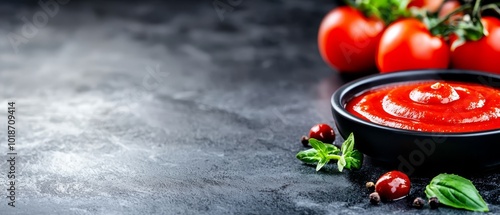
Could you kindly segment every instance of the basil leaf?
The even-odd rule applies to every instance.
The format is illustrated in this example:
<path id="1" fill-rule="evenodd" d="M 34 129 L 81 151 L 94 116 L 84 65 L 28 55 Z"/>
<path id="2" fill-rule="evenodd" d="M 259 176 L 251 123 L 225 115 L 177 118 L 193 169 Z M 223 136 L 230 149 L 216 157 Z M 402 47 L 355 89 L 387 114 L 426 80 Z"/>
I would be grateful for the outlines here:
<path id="1" fill-rule="evenodd" d="M 363 154 L 357 150 L 356 150 L 349 152 L 345 155 L 344 155 L 346 163 L 345 168 L 348 169 L 352 170 L 353 169 L 360 169 L 362 165 L 363 159 Z"/>
<path id="2" fill-rule="evenodd" d="M 325 165 L 329 162 L 329 159 L 328 158 L 324 158 L 320 160 L 317 165 L 316 170 L 317 171 L 318 171 Z"/>
<path id="3" fill-rule="evenodd" d="M 296 158 L 297 158 L 303 162 L 311 164 L 314 164 L 320 161 L 321 159 L 321 158 L 318 154 L 317 150 L 313 148 L 308 150 L 300 151 L 301 152 L 297 153 Z"/>
<path id="4" fill-rule="evenodd" d="M 344 142 L 341 147 L 342 154 L 344 154 L 344 155 L 351 151 L 353 151 L 354 145 L 354 136 L 352 132 Z"/>
<path id="5" fill-rule="evenodd" d="M 344 168 L 346 165 L 346 161 L 343 155 L 342 157 L 341 155 L 340 159 L 339 159 L 337 164 L 339 172 L 342 172 Z"/>
<path id="6" fill-rule="evenodd" d="M 467 210 L 485 212 L 489 211 L 488 207 L 486 203 L 470 180 L 457 175 L 449 174 L 440 174 L 431 180 L 430 184 L 426 186 L 425 194 L 428 198 L 437 197 L 442 204 L 452 207 Z"/>
<path id="7" fill-rule="evenodd" d="M 327 152 L 326 152 L 327 150 L 326 145 L 322 142 L 316 139 L 312 138 L 310 138 L 309 141 L 310 145 L 315 149 L 317 150 L 320 155 L 322 155 L 326 156 Z"/>
<path id="8" fill-rule="evenodd" d="M 331 144 L 325 144 L 326 146 L 326 151 L 328 155 L 340 155 L 340 149 L 335 146 Z"/>
<path id="9" fill-rule="evenodd" d="M 296 157 L 300 160 L 306 163 L 312 164 L 317 163 L 316 171 L 318 171 L 324 166 L 331 160 L 338 161 L 338 168 L 341 173 L 344 168 L 349 169 L 357 169 L 361 168 L 363 158 L 363 154 L 356 150 L 354 150 L 354 137 L 352 133 L 351 133 L 342 146 L 341 149 L 331 144 L 326 144 L 318 140 L 313 138 L 309 139 L 309 144 L 314 148 L 297 153 Z"/>

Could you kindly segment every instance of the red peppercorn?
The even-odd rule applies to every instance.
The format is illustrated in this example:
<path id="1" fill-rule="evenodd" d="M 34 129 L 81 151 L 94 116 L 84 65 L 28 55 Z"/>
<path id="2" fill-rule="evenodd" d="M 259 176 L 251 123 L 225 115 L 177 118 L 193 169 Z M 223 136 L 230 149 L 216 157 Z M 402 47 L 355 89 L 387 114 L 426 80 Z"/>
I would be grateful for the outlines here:
<path id="1" fill-rule="evenodd" d="M 311 128 L 309 134 L 309 138 L 314 138 L 323 142 L 323 143 L 327 143 L 332 144 L 335 140 L 335 135 L 334 131 L 329 125 L 325 124 L 317 124 Z"/>
<path id="2" fill-rule="evenodd" d="M 376 192 L 378 192 L 381 197 L 388 200 L 397 200 L 405 197 L 410 193 L 411 183 L 407 175 L 399 171 L 390 171 L 381 176 L 376 183 L 375 188 Z"/>

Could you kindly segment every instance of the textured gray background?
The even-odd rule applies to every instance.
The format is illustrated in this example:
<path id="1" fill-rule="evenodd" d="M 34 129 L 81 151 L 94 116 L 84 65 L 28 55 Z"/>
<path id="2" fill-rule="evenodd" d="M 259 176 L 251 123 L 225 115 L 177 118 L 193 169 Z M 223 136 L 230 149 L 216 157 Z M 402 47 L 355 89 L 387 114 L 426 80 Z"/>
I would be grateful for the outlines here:
<path id="1" fill-rule="evenodd" d="M 335 4 L 330 1 L 243 1 L 220 19 L 210 1 L 131 2 L 69 2 L 30 38 L 15 51 L 9 41 L 9 33 L 22 35 L 23 17 L 30 19 L 42 8 L 36 4 L 4 2 L 0 6 L 0 110 L 6 110 L 8 101 L 16 100 L 18 136 L 18 180 L 16 209 L 7 208 L 7 199 L 0 201 L 0 214 L 354 214 L 358 213 L 397 214 L 404 212 L 423 214 L 437 213 L 465 213 L 458 210 L 442 208 L 437 211 L 411 209 L 408 205 L 414 196 L 423 196 L 423 186 L 429 182 L 429 177 L 412 177 L 414 185 L 411 198 L 375 207 L 369 205 L 363 183 L 376 179 L 387 170 L 366 160 L 362 171 L 337 173 L 334 164 L 316 174 L 313 167 L 301 164 L 294 155 L 303 148 L 297 140 L 314 124 L 320 122 L 333 123 L 328 100 L 332 92 L 345 81 L 323 63 L 316 48 L 316 32 L 322 17 Z M 500 213 L 500 175 L 499 171 L 471 176 L 493 213 Z M 4 161 L 0 172 L 0 184 L 6 184 L 7 165 Z M 1 138 L 0 152 L 2 160 L 6 161 L 7 142 Z M 6 111 L 0 111 L 2 128 L 6 126 Z M 0 137 L 6 136 L 6 129 L 0 129 Z"/>

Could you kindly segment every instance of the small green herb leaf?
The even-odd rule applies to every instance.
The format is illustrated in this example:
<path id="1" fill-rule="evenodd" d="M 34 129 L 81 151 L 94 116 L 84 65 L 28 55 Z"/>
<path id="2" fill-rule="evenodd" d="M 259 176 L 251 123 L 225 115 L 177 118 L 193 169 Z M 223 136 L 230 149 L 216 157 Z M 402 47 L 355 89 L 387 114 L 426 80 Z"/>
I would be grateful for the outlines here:
<path id="1" fill-rule="evenodd" d="M 341 153 L 340 149 L 335 146 L 331 144 L 325 144 L 326 146 L 326 151 L 328 155 L 340 155 L 340 151 Z"/>
<path id="2" fill-rule="evenodd" d="M 441 174 L 432 179 L 429 185 L 426 186 L 425 192 L 428 198 L 433 197 L 437 197 L 442 204 L 452 207 L 467 210 L 485 212 L 489 211 L 488 207 L 486 203 L 482 198 L 477 190 L 470 180 L 457 175 L 449 174 Z"/>
<path id="3" fill-rule="evenodd" d="M 315 149 L 319 152 L 317 153 L 323 156 L 323 157 L 326 156 L 327 152 L 327 146 L 326 148 L 325 144 L 318 140 L 313 138 L 310 138 L 309 140 L 309 144 Z"/>
<path id="4" fill-rule="evenodd" d="M 339 159 L 337 164 L 339 172 L 342 172 L 344 168 L 346 165 L 346 161 L 344 156 L 341 156 L 340 159 Z"/>
<path id="5" fill-rule="evenodd" d="M 354 149 L 354 136 L 352 132 L 344 142 L 341 148 L 342 154 L 341 160 L 340 158 L 338 164 L 339 171 L 343 171 L 341 170 L 345 168 L 348 169 L 360 169 L 362 164 L 363 157 L 362 153 Z"/>
<path id="6" fill-rule="evenodd" d="M 340 149 L 335 146 L 330 144 L 326 144 L 320 141 L 313 138 L 309 139 L 309 144 L 314 148 L 297 153 L 296 157 L 303 162 L 311 164 L 317 163 L 316 171 L 318 171 L 324 166 L 331 160 L 338 161 L 337 165 L 340 172 L 342 172 L 344 168 L 349 169 L 357 169 L 361 168 L 363 157 L 362 153 L 354 149 L 354 137 L 352 133 L 351 133 L 344 143 Z"/>
<path id="7" fill-rule="evenodd" d="M 328 163 L 330 159 L 326 158 L 322 159 L 318 162 L 316 169 L 316 171 L 319 171 L 322 167 Z"/>
<path id="8" fill-rule="evenodd" d="M 320 161 L 321 159 L 321 158 L 318 154 L 316 149 L 312 148 L 304 151 L 299 151 L 301 152 L 297 153 L 296 157 L 303 162 L 311 164 L 314 164 Z"/>
<path id="9" fill-rule="evenodd" d="M 341 147 L 342 154 L 344 155 L 351 151 L 353 151 L 354 145 L 354 136 L 352 132 L 344 142 Z"/>
<path id="10" fill-rule="evenodd" d="M 352 170 L 353 169 L 360 169 L 362 165 L 363 159 L 363 154 L 360 152 L 356 150 L 352 150 L 354 151 L 349 152 L 345 155 L 344 155 L 346 163 L 345 168 L 348 169 Z"/>
<path id="11" fill-rule="evenodd" d="M 312 164 L 317 163 L 316 171 L 318 171 L 325 165 L 329 162 L 331 158 L 328 156 L 331 155 L 335 157 L 340 151 L 338 148 L 332 145 L 328 144 L 326 144 L 316 139 L 312 138 L 309 141 L 310 145 L 314 148 L 299 152 L 296 156 L 298 159 L 306 163 Z"/>

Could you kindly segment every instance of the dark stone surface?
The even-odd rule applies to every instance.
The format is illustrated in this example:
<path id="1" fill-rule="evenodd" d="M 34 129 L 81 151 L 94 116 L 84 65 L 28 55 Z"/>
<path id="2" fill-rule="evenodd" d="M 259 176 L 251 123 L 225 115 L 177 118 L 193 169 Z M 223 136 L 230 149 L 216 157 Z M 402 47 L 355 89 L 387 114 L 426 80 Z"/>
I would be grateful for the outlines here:
<path id="1" fill-rule="evenodd" d="M 1 214 L 355 214 L 359 213 L 396 214 L 403 212 L 418 214 L 450 213 L 461 214 L 466 212 L 447 208 L 416 210 L 408 206 L 412 198 L 376 206 L 369 205 L 364 186 L 366 181 L 375 180 L 388 169 L 366 159 L 361 171 L 338 173 L 333 164 L 318 173 L 295 158 L 295 154 L 303 148 L 298 140 L 315 122 L 333 123 L 329 105 L 330 94 L 345 81 L 323 63 L 316 47 L 316 32 L 322 17 L 335 4 L 330 1 L 243 1 L 220 19 L 210 1 L 158 1 L 125 3 L 121 2 L 71 2 L 60 6 L 57 13 L 31 35 L 23 35 L 23 16 L 31 20 L 42 8 L 35 4 L 3 2 L 0 7 L 0 47 L 0 101 L 5 111 L 7 101 L 16 100 L 18 133 L 17 188 L 16 208 L 9 208 L 5 197 L 0 204 Z M 500 175 L 499 171 L 469 176 L 489 204 L 492 213 L 500 213 Z M 423 196 L 423 187 L 430 181 L 429 177 L 412 176 L 413 183 L 412 196 Z M 9 40 L 13 32 L 26 38 L 16 52 Z M 1 166 L 0 183 L 6 184 L 7 163 Z M 7 143 L 3 137 L 1 148 L 2 159 L 6 161 Z M 6 129 L 0 129 L 0 136 L 7 137 Z M 6 111 L 0 113 L 5 127 Z"/>

